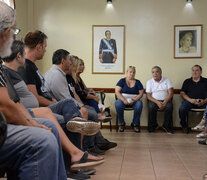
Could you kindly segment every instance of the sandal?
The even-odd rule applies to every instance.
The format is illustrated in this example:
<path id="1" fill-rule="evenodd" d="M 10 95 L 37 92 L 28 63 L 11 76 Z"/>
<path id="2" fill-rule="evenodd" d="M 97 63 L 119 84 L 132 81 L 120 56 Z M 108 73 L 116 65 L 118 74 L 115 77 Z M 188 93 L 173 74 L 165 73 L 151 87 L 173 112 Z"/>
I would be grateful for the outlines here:
<path id="1" fill-rule="evenodd" d="M 198 138 L 203 138 L 207 137 L 207 133 L 200 133 L 195 136 Z"/>
<path id="2" fill-rule="evenodd" d="M 204 125 L 200 126 L 196 126 L 190 129 L 196 131 L 200 131 L 204 130 L 205 126 Z"/>
<path id="3" fill-rule="evenodd" d="M 101 164 L 105 161 L 103 159 L 101 160 L 96 160 L 88 159 L 88 153 L 89 152 L 85 151 L 82 157 L 79 161 L 71 163 L 71 170 L 86 169 L 88 169 Z"/>
<path id="4" fill-rule="evenodd" d="M 207 139 L 198 141 L 198 143 L 203 145 L 207 145 L 206 140 Z"/>

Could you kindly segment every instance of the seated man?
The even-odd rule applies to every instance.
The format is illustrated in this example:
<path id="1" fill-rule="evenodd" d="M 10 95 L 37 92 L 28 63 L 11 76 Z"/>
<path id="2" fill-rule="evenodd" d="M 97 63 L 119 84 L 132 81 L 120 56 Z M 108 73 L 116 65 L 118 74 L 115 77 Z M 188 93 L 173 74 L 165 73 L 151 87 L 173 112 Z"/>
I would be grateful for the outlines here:
<path id="1" fill-rule="evenodd" d="M 74 164 L 74 159 L 77 159 L 78 155 L 81 156 L 83 155 L 83 152 L 82 152 L 78 149 L 71 143 L 54 117 L 49 110 L 49 108 L 44 107 L 40 108 L 36 108 L 39 106 L 35 104 L 37 103 L 31 103 L 33 102 L 37 102 L 37 100 L 33 94 L 28 90 L 26 85 L 20 76 L 17 72 L 18 68 L 23 66 L 25 61 L 24 56 L 24 46 L 23 42 L 15 40 L 12 45 L 11 50 L 12 50 L 12 54 L 10 56 L 3 59 L 5 61 L 4 64 L 3 68 L 4 72 L 9 80 L 13 83 L 12 85 L 16 91 L 17 92 L 17 96 L 20 96 L 20 100 L 24 105 L 28 106 L 28 104 L 33 107 L 37 106 L 34 108 L 30 109 L 30 112 L 36 117 L 47 118 L 54 122 L 59 132 L 62 145 L 66 153 L 65 153 L 68 157 L 68 153 L 71 157 L 71 161 Z M 84 165 L 85 167 L 89 167 L 86 163 L 84 164 L 74 165 L 72 167 L 73 169 L 76 165 L 76 168 L 81 166 L 83 169 Z M 87 157 L 92 158 L 98 162 L 99 158 L 93 157 L 90 155 Z M 70 164 L 66 161 L 70 161 L 70 160 L 65 160 L 66 164 Z M 88 129 L 89 133 L 91 133 L 91 129 Z M 96 133 L 97 131 L 93 132 Z"/>
<path id="2" fill-rule="evenodd" d="M 70 98 L 74 99 L 75 102 L 77 100 L 72 97 L 75 97 L 72 91 L 71 92 L 66 78 L 66 74 L 71 74 L 73 66 L 73 60 L 69 54 L 69 52 L 63 49 L 58 49 L 60 50 L 55 51 L 52 58 L 53 64 L 52 68 L 45 74 L 46 86 L 48 90 L 52 94 L 54 98 L 58 100 L 62 100 L 66 98 Z M 92 153 L 97 153 L 99 154 L 105 152 L 102 150 L 108 150 L 108 149 L 116 146 L 116 143 L 112 143 L 104 139 L 100 131 L 95 135 L 95 136 L 100 138 L 102 142 L 105 149 L 101 150 L 97 147 L 94 144 L 94 138 L 96 137 L 93 137 L 93 139 L 90 139 L 90 143 L 86 143 L 87 145 L 83 148 Z M 83 104 L 82 103 L 81 100 L 79 103 Z"/>
<path id="3" fill-rule="evenodd" d="M 184 99 L 179 109 L 179 111 L 180 123 L 185 133 L 188 132 L 186 121 L 187 114 L 190 109 L 195 108 L 205 108 L 207 104 L 207 79 L 202 77 L 201 74 L 202 74 L 202 70 L 201 66 L 197 65 L 194 65 L 192 68 L 192 77 L 190 78 L 185 80 L 182 86 L 180 94 L 183 99 Z"/>
<path id="4" fill-rule="evenodd" d="M 1 145 L 0 150 L 0 169 L 13 170 L 17 170 L 18 179 L 35 179 L 56 180 L 58 179 L 63 180 L 67 179 L 62 155 L 62 151 L 60 143 L 59 135 L 55 126 L 51 121 L 44 119 L 32 119 L 32 118 L 27 111 L 9 98 L 6 86 L 6 81 L 2 73 L 2 69 L 0 66 L 0 110 L 5 116 L 6 120 L 8 124 L 7 131 L 7 135 L 3 145 Z M 15 27 L 15 14 L 14 10 L 4 3 L 0 1 L 0 57 L 4 57 L 10 55 L 11 52 L 10 47 L 13 40 L 14 31 Z"/>
<path id="5" fill-rule="evenodd" d="M 148 131 L 153 133 L 158 126 L 156 117 L 157 115 L 157 109 L 165 111 L 164 120 L 164 122 L 162 128 L 168 133 L 172 134 L 173 132 L 172 126 L 173 126 L 172 118 L 173 106 L 172 102 L 173 92 L 173 87 L 170 80 L 168 78 L 162 77 L 162 71 L 160 67 L 155 65 L 152 69 L 152 74 L 153 78 L 147 81 L 146 87 L 146 91 L 147 95 L 149 112 L 148 127 Z"/>

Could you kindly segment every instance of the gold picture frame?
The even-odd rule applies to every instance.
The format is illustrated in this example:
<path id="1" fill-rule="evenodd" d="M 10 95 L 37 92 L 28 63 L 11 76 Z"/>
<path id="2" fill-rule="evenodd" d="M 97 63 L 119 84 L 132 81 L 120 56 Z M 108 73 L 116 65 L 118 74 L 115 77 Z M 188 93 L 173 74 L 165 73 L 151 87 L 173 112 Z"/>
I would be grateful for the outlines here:
<path id="1" fill-rule="evenodd" d="M 174 28 L 174 58 L 180 59 L 193 58 L 202 58 L 202 43 L 203 25 L 201 24 L 198 24 L 194 25 L 175 25 Z"/>
<path id="2" fill-rule="evenodd" d="M 93 25 L 92 28 L 92 74 L 124 74 L 125 68 L 125 25 Z"/>

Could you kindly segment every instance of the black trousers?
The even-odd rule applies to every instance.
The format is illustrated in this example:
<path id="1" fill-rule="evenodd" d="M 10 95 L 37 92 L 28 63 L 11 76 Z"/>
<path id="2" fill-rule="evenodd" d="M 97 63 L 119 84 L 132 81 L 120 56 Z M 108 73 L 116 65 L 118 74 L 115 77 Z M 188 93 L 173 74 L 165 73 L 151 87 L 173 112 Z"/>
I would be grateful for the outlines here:
<path id="1" fill-rule="evenodd" d="M 152 102 L 153 101 L 148 101 L 148 130 L 150 131 L 154 131 L 157 126 L 158 126 L 157 121 L 157 111 L 159 108 L 156 103 Z M 168 101 L 164 109 L 164 121 L 163 125 L 166 129 L 171 130 L 172 130 L 173 126 L 172 115 L 173 109 L 173 105 L 171 100 L 169 101 Z"/>

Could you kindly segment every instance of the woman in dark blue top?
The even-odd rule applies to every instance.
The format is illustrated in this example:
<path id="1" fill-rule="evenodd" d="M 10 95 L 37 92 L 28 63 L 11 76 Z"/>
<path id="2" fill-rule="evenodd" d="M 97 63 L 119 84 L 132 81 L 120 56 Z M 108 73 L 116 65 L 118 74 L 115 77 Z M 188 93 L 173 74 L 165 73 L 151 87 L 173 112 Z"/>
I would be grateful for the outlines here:
<path id="1" fill-rule="evenodd" d="M 134 111 L 134 114 L 133 121 L 131 124 L 131 125 L 135 132 L 140 132 L 140 117 L 142 110 L 143 105 L 141 100 L 140 99 L 142 98 L 144 91 L 143 86 L 139 80 L 135 79 L 136 70 L 134 66 L 129 66 L 128 70 L 127 68 L 126 78 L 124 78 L 120 79 L 118 83 L 116 84 L 115 91 L 117 98 L 116 103 L 115 101 L 115 106 L 118 118 L 120 124 L 119 131 L 122 132 L 123 132 L 125 128 L 124 113 L 124 108 L 127 107 L 133 107 Z"/>

